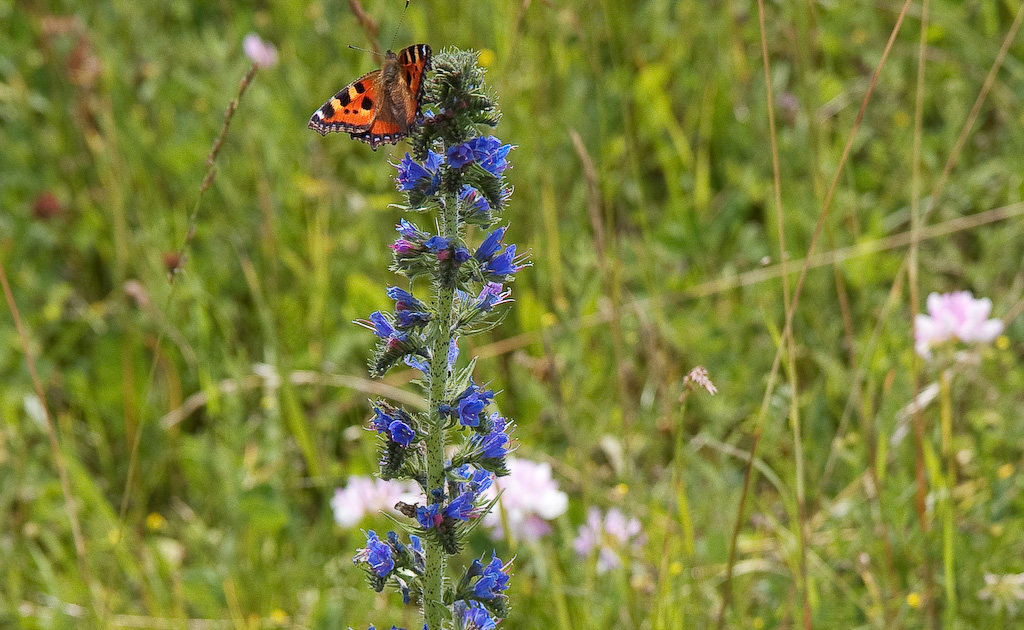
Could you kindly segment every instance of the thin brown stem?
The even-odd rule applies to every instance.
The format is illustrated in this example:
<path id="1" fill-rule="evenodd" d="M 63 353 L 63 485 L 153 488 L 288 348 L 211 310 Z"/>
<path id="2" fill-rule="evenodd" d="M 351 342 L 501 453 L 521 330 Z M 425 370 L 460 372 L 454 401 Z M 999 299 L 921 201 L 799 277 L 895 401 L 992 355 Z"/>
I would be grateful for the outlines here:
<path id="1" fill-rule="evenodd" d="M 79 519 L 77 504 L 71 488 L 61 449 L 55 424 L 47 404 L 42 382 L 38 374 L 34 357 L 29 341 L 29 336 L 22 320 L 13 295 L 3 263 L 0 260 L 0 280 L 6 301 L 16 328 L 36 395 L 42 409 L 52 456 L 56 467 L 65 504 L 65 508 L 70 524 L 78 565 L 86 591 L 90 612 L 98 619 L 97 608 L 93 599 L 92 580 L 88 562 L 86 545 Z"/>
<path id="2" fill-rule="evenodd" d="M 375 53 L 380 54 L 379 31 L 377 23 L 365 10 L 359 0 L 348 0 L 349 7 L 360 26 L 365 32 L 369 43 Z"/>

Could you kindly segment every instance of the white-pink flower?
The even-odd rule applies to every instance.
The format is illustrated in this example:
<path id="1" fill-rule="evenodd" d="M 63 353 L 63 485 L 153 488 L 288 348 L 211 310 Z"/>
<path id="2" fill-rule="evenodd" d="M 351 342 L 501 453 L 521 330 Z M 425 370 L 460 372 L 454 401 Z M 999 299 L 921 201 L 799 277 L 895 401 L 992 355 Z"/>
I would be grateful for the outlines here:
<path id="1" fill-rule="evenodd" d="M 610 508 L 604 517 L 597 507 L 590 507 L 585 524 L 579 526 L 578 535 L 573 544 L 578 555 L 587 556 L 596 549 L 598 550 L 597 561 L 597 570 L 599 574 L 622 565 L 621 553 L 627 546 L 636 547 L 642 546 L 645 540 L 639 520 L 635 518 L 628 519 L 618 508 Z"/>
<path id="2" fill-rule="evenodd" d="M 927 299 L 927 315 L 918 314 L 915 320 L 915 349 L 920 356 L 930 359 L 932 347 L 953 341 L 968 343 L 982 342 L 987 343 L 995 339 L 1003 330 L 1003 321 L 989 318 L 993 304 L 989 298 L 975 299 L 970 291 L 943 294 L 931 293 Z"/>
<path id="3" fill-rule="evenodd" d="M 536 540 L 550 533 L 551 528 L 548 522 L 565 513 L 568 507 L 568 496 L 558 488 L 557 480 L 553 479 L 551 465 L 512 457 L 506 459 L 510 475 L 497 478 L 493 485 L 482 493 L 489 501 L 502 489 L 500 504 L 485 516 L 483 524 L 489 528 L 494 538 L 505 536 L 502 520 L 502 510 L 512 534 L 522 540 Z"/>
<path id="4" fill-rule="evenodd" d="M 243 50 L 247 57 L 255 64 L 262 68 L 269 68 L 277 65 L 278 61 L 278 53 L 275 47 L 270 43 L 263 40 L 255 33 L 249 33 L 243 40 Z"/>
<path id="5" fill-rule="evenodd" d="M 422 495 L 417 484 L 413 482 L 390 481 L 366 476 L 353 476 L 349 477 L 347 485 L 336 490 L 330 502 L 337 525 L 348 528 L 358 524 L 366 515 L 384 510 L 397 514 L 393 506 L 400 501 L 411 504 L 421 500 Z"/>
<path id="6" fill-rule="evenodd" d="M 1020 602 L 1024 601 L 1024 573 L 1014 574 L 1005 574 L 1001 575 L 986 573 L 984 577 L 985 586 L 977 592 L 979 599 L 991 601 L 994 609 L 997 613 L 1004 610 L 1010 615 L 1015 615 Z"/>

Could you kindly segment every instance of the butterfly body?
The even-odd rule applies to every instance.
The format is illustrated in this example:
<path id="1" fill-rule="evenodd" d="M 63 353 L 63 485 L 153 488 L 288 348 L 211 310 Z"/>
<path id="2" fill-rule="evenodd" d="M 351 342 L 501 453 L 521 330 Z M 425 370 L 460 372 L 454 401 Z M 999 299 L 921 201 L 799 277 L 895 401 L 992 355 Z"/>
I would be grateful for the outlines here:
<path id="1" fill-rule="evenodd" d="M 388 50 L 381 69 L 364 75 L 337 93 L 311 115 L 308 126 L 322 135 L 332 132 L 347 132 L 353 138 L 368 143 L 374 150 L 383 143 L 394 144 L 410 134 L 418 124 L 423 93 L 423 75 L 429 67 L 432 50 L 425 43 L 404 48 L 396 54 Z"/>

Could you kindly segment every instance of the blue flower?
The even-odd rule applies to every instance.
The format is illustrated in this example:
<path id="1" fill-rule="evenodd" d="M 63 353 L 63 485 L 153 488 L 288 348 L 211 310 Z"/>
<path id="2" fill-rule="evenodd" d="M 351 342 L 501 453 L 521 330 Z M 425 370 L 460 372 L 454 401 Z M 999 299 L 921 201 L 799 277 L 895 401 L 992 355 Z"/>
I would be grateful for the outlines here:
<path id="1" fill-rule="evenodd" d="M 475 160 L 474 153 L 468 143 L 452 146 L 447 149 L 447 157 L 448 163 L 452 168 L 459 169 Z"/>
<path id="2" fill-rule="evenodd" d="M 471 163 L 475 162 L 496 177 L 500 177 L 508 165 L 506 157 L 509 151 L 513 148 L 512 145 L 503 145 L 495 136 L 478 136 L 463 144 L 450 147 L 447 151 L 448 164 L 453 168 L 459 169 Z"/>
<path id="3" fill-rule="evenodd" d="M 389 430 L 390 425 L 394 420 L 394 418 L 386 413 L 379 407 L 374 407 L 374 416 L 370 421 L 370 428 L 379 432 L 384 432 Z"/>
<path id="4" fill-rule="evenodd" d="M 471 186 L 465 184 L 458 195 L 463 208 L 463 213 L 467 215 L 484 214 L 490 211 L 490 205 L 484 196 Z"/>
<path id="5" fill-rule="evenodd" d="M 430 321 L 431 317 L 430 313 L 405 310 L 396 311 L 397 320 L 399 328 L 405 329 L 423 326 Z"/>
<path id="6" fill-rule="evenodd" d="M 410 367 L 419 370 L 426 375 L 429 375 L 430 368 L 426 360 L 414 355 L 406 355 L 404 362 Z"/>
<path id="7" fill-rule="evenodd" d="M 396 311 L 402 311 L 406 310 L 417 311 L 424 311 L 426 308 L 424 304 L 407 291 L 398 287 L 392 286 L 386 288 L 386 293 L 390 299 L 395 300 L 395 307 Z"/>
<path id="8" fill-rule="evenodd" d="M 386 289 L 387 296 L 395 301 L 395 308 L 398 328 L 405 329 L 422 326 L 431 320 L 431 314 L 426 311 L 427 307 L 410 293 L 398 287 L 391 286 Z"/>
<path id="9" fill-rule="evenodd" d="M 413 560 L 414 566 L 422 571 L 425 567 L 425 552 L 420 538 L 416 535 L 410 534 L 409 537 Z"/>
<path id="10" fill-rule="evenodd" d="M 443 250 L 447 250 L 450 244 L 450 239 L 437 235 L 435 235 L 426 240 L 424 244 L 426 248 L 436 252 L 439 252 Z"/>
<path id="11" fill-rule="evenodd" d="M 464 426 L 471 427 L 475 427 L 479 425 L 479 416 L 486 406 L 485 400 L 483 400 L 478 392 L 473 392 L 458 402 L 458 410 L 459 422 Z"/>
<path id="12" fill-rule="evenodd" d="M 506 445 L 510 440 L 509 436 L 505 431 L 507 422 L 505 418 L 501 417 L 496 411 L 490 415 L 490 420 L 492 424 L 491 430 L 486 436 L 474 435 L 471 439 L 471 443 L 473 450 L 486 459 L 500 458 L 505 456 L 508 452 Z"/>
<path id="13" fill-rule="evenodd" d="M 494 306 L 511 301 L 511 290 L 503 290 L 502 284 L 493 282 L 488 282 L 483 288 L 476 300 L 476 308 L 481 311 L 488 312 L 493 309 Z"/>
<path id="14" fill-rule="evenodd" d="M 455 248 L 453 255 L 455 261 L 460 264 L 466 262 L 470 257 L 469 251 L 465 248 L 460 246 Z"/>
<path id="15" fill-rule="evenodd" d="M 384 346 L 387 351 L 398 351 L 405 353 L 416 351 L 416 345 L 410 340 L 409 333 L 397 330 L 389 317 L 380 311 L 376 311 L 365 320 L 355 320 L 357 324 L 372 331 L 385 342 Z"/>
<path id="16" fill-rule="evenodd" d="M 441 514 L 441 505 L 437 503 L 431 503 L 429 506 L 417 506 L 416 518 L 419 524 L 425 529 L 430 529 L 441 524 L 443 517 Z"/>
<path id="17" fill-rule="evenodd" d="M 496 177 L 500 177 L 508 165 L 506 156 L 513 147 L 509 145 L 502 145 L 499 139 L 493 136 L 480 136 L 470 140 L 467 144 L 473 152 L 474 158 L 483 168 Z"/>
<path id="18" fill-rule="evenodd" d="M 404 448 L 408 448 L 417 433 L 407 424 L 400 420 L 394 420 L 388 427 L 388 431 L 393 441 Z"/>
<path id="19" fill-rule="evenodd" d="M 450 370 L 453 367 L 459 355 L 460 350 L 459 350 L 457 338 L 453 336 L 450 341 L 447 356 L 447 363 Z"/>
<path id="20" fill-rule="evenodd" d="M 437 172 L 443 161 L 443 156 L 440 154 L 430 150 L 428 150 L 428 157 L 425 163 L 426 168 L 432 173 Z"/>
<path id="21" fill-rule="evenodd" d="M 474 255 L 475 258 L 481 262 L 486 262 L 491 261 L 500 248 L 502 240 L 507 227 L 500 227 L 489 234 L 480 245 Z"/>
<path id="22" fill-rule="evenodd" d="M 442 161 L 442 156 L 432 151 L 428 151 L 428 157 L 422 166 L 413 160 L 407 152 L 399 164 L 395 165 L 399 172 L 395 180 L 400 191 L 406 191 L 417 190 L 426 195 L 430 195 L 436 192 L 440 182 L 439 167 Z"/>
<path id="23" fill-rule="evenodd" d="M 483 410 L 494 398 L 494 390 L 482 390 L 471 378 L 469 386 L 452 402 L 454 406 L 445 404 L 439 405 L 439 411 L 446 415 L 457 415 L 462 426 L 474 427 L 479 425 L 479 415 Z"/>
<path id="24" fill-rule="evenodd" d="M 421 242 L 426 238 L 427 234 L 421 231 L 411 222 L 403 218 L 396 227 L 396 230 L 402 238 L 412 241 L 419 241 Z"/>
<path id="25" fill-rule="evenodd" d="M 377 336 L 383 339 L 388 339 L 402 334 L 398 333 L 391 323 L 384 315 L 381 311 L 376 311 L 369 316 L 369 322 L 371 325 L 367 327 L 374 331 Z"/>
<path id="26" fill-rule="evenodd" d="M 492 560 L 487 566 L 482 568 L 479 578 L 473 588 L 473 595 L 482 600 L 492 600 L 502 596 L 502 592 L 508 589 L 509 575 L 505 572 L 508 566 L 503 566 L 501 560 L 492 551 Z M 478 571 L 480 566 L 480 560 L 474 560 L 473 565 Z"/>
<path id="27" fill-rule="evenodd" d="M 451 518 L 466 521 L 474 514 L 474 504 L 475 494 L 471 492 L 466 492 L 461 494 L 450 502 L 444 511 L 444 515 Z"/>
<path id="28" fill-rule="evenodd" d="M 379 577 L 384 578 L 393 570 L 395 565 L 393 560 L 391 547 L 385 542 L 380 540 L 374 530 L 367 531 L 367 547 L 359 550 L 354 558 L 354 561 L 364 561 L 368 563 L 372 569 Z"/>
<path id="29" fill-rule="evenodd" d="M 460 493 L 470 492 L 475 493 L 479 493 L 484 491 L 492 485 L 494 477 L 491 472 L 481 469 L 477 469 L 469 464 L 465 464 L 454 471 L 454 476 L 459 482 L 459 489 Z"/>
<path id="30" fill-rule="evenodd" d="M 515 257 L 516 253 L 516 245 L 513 244 L 508 246 L 503 252 L 482 265 L 481 270 L 484 275 L 502 279 L 514 274 L 523 268 L 525 265 L 519 264 Z"/>
<path id="31" fill-rule="evenodd" d="M 479 602 L 459 600 L 454 604 L 454 611 L 458 630 L 495 630 L 496 624 L 487 611 Z"/>

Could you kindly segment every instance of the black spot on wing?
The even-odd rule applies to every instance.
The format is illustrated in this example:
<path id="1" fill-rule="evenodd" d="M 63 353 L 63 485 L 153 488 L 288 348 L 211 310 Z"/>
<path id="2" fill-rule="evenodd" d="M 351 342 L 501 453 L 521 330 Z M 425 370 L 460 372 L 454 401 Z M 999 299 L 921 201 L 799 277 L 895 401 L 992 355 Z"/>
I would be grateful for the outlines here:
<path id="1" fill-rule="evenodd" d="M 325 118 L 329 118 L 334 115 L 334 110 L 329 101 L 321 107 L 319 111 L 320 115 Z"/>
<path id="2" fill-rule="evenodd" d="M 372 109 L 374 105 L 374 103 L 370 97 L 364 96 L 359 107 L 363 110 L 368 111 Z"/>
<path id="3" fill-rule="evenodd" d="M 366 86 L 360 81 L 353 84 L 353 88 L 355 89 L 357 93 L 362 94 L 366 91 Z"/>
<path id="4" fill-rule="evenodd" d="M 348 90 L 347 89 L 338 93 L 337 97 L 342 107 L 347 106 L 351 101 Z"/>

